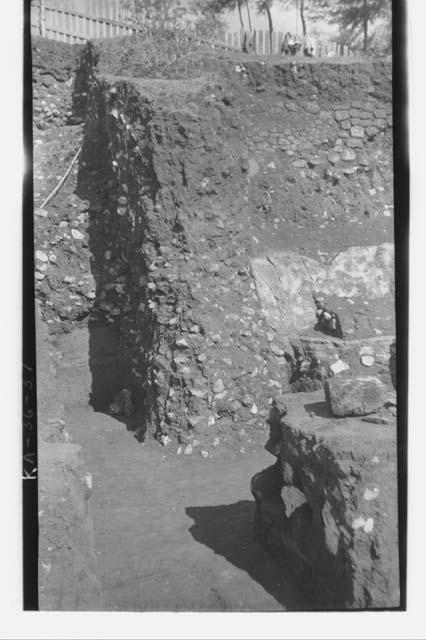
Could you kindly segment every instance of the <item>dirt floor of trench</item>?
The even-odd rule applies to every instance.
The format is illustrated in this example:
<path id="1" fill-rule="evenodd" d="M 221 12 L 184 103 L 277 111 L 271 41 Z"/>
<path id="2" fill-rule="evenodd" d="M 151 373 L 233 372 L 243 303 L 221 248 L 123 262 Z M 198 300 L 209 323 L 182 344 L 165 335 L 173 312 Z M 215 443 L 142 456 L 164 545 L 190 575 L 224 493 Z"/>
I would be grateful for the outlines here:
<path id="1" fill-rule="evenodd" d="M 175 447 L 163 447 L 151 440 L 142 445 L 135 440 L 134 435 L 123 423 L 103 413 L 96 412 L 89 406 L 90 376 L 87 347 L 88 334 L 86 329 L 76 329 L 69 334 L 58 336 L 55 343 L 60 397 L 65 406 L 67 427 L 73 440 L 83 447 L 86 463 L 93 477 L 92 509 L 105 610 L 267 611 L 305 609 L 310 607 L 289 579 L 285 579 L 269 554 L 253 540 L 254 501 L 250 492 L 250 479 L 255 472 L 273 463 L 273 457 L 263 449 L 265 434 L 256 442 L 246 443 L 242 451 L 225 449 L 216 451 L 206 460 L 196 451 L 191 456 L 177 455 Z M 113 366 L 111 359 L 105 366 Z"/>

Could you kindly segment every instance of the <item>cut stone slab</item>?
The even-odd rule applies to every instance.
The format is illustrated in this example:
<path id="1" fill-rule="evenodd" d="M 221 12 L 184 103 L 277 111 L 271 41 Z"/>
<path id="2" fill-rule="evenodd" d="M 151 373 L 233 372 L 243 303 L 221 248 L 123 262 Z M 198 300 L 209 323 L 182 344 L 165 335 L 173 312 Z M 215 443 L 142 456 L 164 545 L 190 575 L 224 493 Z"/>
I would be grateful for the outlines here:
<path id="1" fill-rule="evenodd" d="M 363 416 L 373 413 L 383 406 L 386 399 L 387 391 L 386 385 L 378 378 L 374 376 L 368 376 L 346 377 L 341 376 L 326 381 L 324 389 L 327 403 L 332 413 L 335 417 L 353 416 Z"/>
<path id="2" fill-rule="evenodd" d="M 316 323 L 316 312 L 312 291 L 322 291 L 331 309 L 342 316 L 343 328 L 343 338 L 354 338 L 378 335 L 374 329 L 380 330 L 380 335 L 394 333 L 394 246 L 390 242 L 379 245 L 363 247 L 355 246 L 340 252 L 328 262 L 314 259 L 297 251 L 282 251 L 251 259 L 251 267 L 262 308 L 268 323 L 284 336 L 301 333 L 313 329 Z M 368 322 L 363 322 L 361 315 L 368 314 Z"/>

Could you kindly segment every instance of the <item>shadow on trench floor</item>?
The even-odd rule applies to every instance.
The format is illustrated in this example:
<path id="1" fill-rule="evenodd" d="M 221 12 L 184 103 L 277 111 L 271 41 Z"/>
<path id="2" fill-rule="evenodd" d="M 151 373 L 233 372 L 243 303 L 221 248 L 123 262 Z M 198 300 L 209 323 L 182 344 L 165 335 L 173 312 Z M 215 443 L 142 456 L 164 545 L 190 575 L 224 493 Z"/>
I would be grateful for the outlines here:
<path id="1" fill-rule="evenodd" d="M 58 391 L 66 409 L 67 428 L 74 441 L 82 446 L 82 453 L 93 480 L 91 507 L 101 579 L 105 597 L 104 610 L 127 611 L 275 611 L 307 609 L 307 604 L 289 576 L 284 575 L 268 552 L 253 539 L 253 523 L 255 504 L 250 491 L 250 481 L 253 474 L 271 463 L 271 456 L 260 443 L 244 455 L 225 443 L 213 450 L 207 460 L 195 453 L 191 456 L 177 455 L 175 447 L 162 447 L 150 438 L 142 445 L 136 441 L 127 424 L 93 408 L 90 396 L 94 363 L 105 371 L 97 371 L 98 392 L 105 391 L 105 401 L 115 391 L 112 377 L 110 389 L 100 384 L 102 376 L 116 373 L 113 348 L 107 355 L 101 346 L 109 332 L 101 332 L 95 349 L 91 354 L 87 346 L 94 335 L 86 329 L 59 337 L 55 346 L 63 355 L 58 371 Z"/>
<path id="2" fill-rule="evenodd" d="M 253 539 L 253 525 L 255 509 L 255 501 L 241 500 L 232 504 L 214 506 L 188 507 L 184 510 L 195 523 L 189 530 L 195 540 L 211 549 L 217 554 L 222 556 L 234 566 L 246 572 L 250 578 L 258 583 L 280 603 L 285 609 L 294 610 L 301 610 L 308 607 L 301 605 L 300 596 L 291 584 L 291 577 L 287 578 L 281 575 L 273 558 Z"/>
<path id="3" fill-rule="evenodd" d="M 221 458 L 207 462 L 201 457 L 183 457 L 148 440 L 142 447 L 118 421 L 82 407 L 74 407 L 68 414 L 68 423 L 71 435 L 83 447 L 84 455 L 93 478 L 92 512 L 104 599 L 104 610 L 127 611 L 271 611 L 302 610 L 310 608 L 291 578 L 281 571 L 270 554 L 253 539 L 253 524 L 255 502 L 249 498 L 250 474 L 269 461 L 268 453 L 259 450 L 250 456 Z"/>
<path id="4" fill-rule="evenodd" d="M 106 326 L 99 323 L 88 322 L 88 335 L 89 363 L 91 378 L 91 389 L 89 399 L 89 404 L 96 411 L 112 418 L 125 425 L 127 430 L 133 433 L 137 441 L 143 441 L 145 436 L 145 423 L 143 409 L 140 398 L 133 394 L 133 403 L 136 410 L 129 417 L 120 413 L 112 415 L 110 406 L 118 392 L 125 388 L 133 388 L 130 381 L 128 362 L 119 358 L 119 331 L 117 327 Z"/>

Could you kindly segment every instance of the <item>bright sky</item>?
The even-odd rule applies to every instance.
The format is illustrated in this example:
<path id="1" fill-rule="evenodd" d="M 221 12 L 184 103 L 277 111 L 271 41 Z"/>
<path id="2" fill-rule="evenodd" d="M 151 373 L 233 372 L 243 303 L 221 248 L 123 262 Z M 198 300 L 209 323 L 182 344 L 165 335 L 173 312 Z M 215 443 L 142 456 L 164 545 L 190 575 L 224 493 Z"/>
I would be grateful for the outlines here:
<path id="1" fill-rule="evenodd" d="M 295 8 L 290 10 L 286 10 L 279 6 L 273 6 L 271 11 L 274 29 L 277 31 L 289 32 L 301 35 L 302 29 L 299 12 Z M 251 19 L 253 28 L 260 30 L 268 30 L 268 24 L 266 14 L 259 15 L 255 6 L 251 2 Z M 235 11 L 224 14 L 225 21 L 228 29 L 232 31 L 236 31 L 240 29 L 240 22 L 237 9 Z M 335 28 L 321 21 L 316 24 L 321 33 L 332 34 Z M 244 24 L 248 29 L 247 13 L 243 5 L 242 13 Z M 309 27 L 310 23 L 308 15 L 306 19 L 309 34 Z"/>

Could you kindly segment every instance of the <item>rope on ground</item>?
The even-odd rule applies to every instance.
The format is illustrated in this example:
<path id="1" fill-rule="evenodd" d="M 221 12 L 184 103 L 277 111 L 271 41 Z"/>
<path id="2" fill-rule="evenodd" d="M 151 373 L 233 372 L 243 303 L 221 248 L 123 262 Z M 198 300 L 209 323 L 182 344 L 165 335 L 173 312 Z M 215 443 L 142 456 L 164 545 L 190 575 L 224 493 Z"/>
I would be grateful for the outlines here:
<path id="1" fill-rule="evenodd" d="M 73 167 L 79 156 L 82 150 L 82 143 L 73 158 L 70 165 L 67 170 L 54 189 L 47 197 L 41 205 L 39 209 L 43 209 L 51 200 L 58 192 L 66 180 Z"/>

